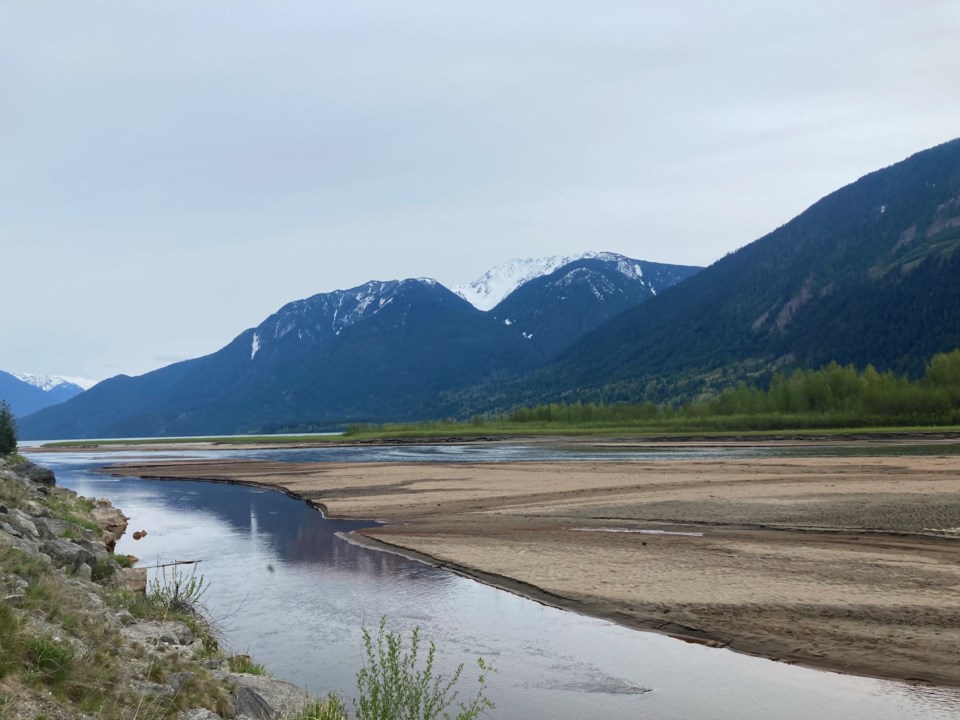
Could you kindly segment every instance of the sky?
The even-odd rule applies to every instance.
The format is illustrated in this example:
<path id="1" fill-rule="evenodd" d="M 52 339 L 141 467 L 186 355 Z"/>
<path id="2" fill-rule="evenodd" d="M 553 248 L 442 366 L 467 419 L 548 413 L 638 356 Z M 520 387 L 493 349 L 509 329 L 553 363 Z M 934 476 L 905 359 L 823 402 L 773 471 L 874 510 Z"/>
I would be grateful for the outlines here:
<path id="1" fill-rule="evenodd" d="M 102 378 L 135 374 L 215 351 L 289 301 L 374 280 L 430 276 L 449 286 L 467 282 L 509 258 L 607 250 L 650 261 L 706 265 L 778 227 L 831 191 L 921 150 L 960 136 L 960 4 L 953 0 L 725 0 L 510 0 L 325 1 L 321 0 L 5 0 L 0 6 L 0 293 L 0 370 Z"/>

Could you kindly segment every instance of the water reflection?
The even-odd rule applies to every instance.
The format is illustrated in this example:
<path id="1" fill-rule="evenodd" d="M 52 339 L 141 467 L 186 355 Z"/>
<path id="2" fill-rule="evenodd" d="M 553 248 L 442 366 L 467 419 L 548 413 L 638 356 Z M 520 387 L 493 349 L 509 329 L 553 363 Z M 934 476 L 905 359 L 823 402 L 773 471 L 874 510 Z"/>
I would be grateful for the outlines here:
<path id="1" fill-rule="evenodd" d="M 407 632 L 417 625 L 438 644 L 438 667 L 448 674 L 461 662 L 482 655 L 497 667 L 492 695 L 498 706 L 492 717 L 555 720 L 646 718 L 650 720 L 751 720 L 755 719 L 938 720 L 960 716 L 957 692 L 823 673 L 688 644 L 547 607 L 390 553 L 373 552 L 344 542 L 333 535 L 372 523 L 326 519 L 303 503 L 267 490 L 185 481 L 170 482 L 115 478 L 91 472 L 105 457 L 76 453 L 35 458 L 55 469 L 59 482 L 83 494 L 111 498 L 131 519 L 131 529 L 149 530 L 143 541 L 122 538 L 117 551 L 137 554 L 148 565 L 179 559 L 201 560 L 199 570 L 209 583 L 208 605 L 234 649 L 248 651 L 275 674 L 321 694 L 335 688 L 350 693 L 361 654 L 359 627 L 387 614 L 393 627 Z M 454 448 L 444 448 L 444 457 L 479 459 L 474 448 L 464 455 Z M 536 451 L 507 450 L 512 457 Z M 260 453 L 231 453 L 248 458 Z M 502 459 L 502 446 L 492 453 Z"/>

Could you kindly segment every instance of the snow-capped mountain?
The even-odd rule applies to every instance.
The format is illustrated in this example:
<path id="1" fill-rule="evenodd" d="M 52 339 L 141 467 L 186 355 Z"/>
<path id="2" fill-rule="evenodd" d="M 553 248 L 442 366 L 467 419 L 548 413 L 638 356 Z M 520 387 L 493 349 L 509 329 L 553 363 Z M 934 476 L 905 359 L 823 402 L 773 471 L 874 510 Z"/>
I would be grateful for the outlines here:
<path id="1" fill-rule="evenodd" d="M 526 282 L 547 274 L 573 261 L 595 253 L 584 253 L 579 255 L 561 256 L 553 256 L 538 258 L 514 258 L 491 269 L 469 284 L 454 286 L 452 290 L 480 310 L 490 310 L 508 295 Z"/>
<path id="2" fill-rule="evenodd" d="M 537 278 L 547 275 L 575 261 L 586 259 L 596 259 L 612 265 L 617 271 L 629 278 L 641 280 L 643 276 L 642 262 L 616 253 L 587 251 L 576 255 L 554 256 L 535 258 L 515 258 L 493 268 L 471 283 L 452 287 L 453 291 L 481 310 L 490 310 L 519 287 Z M 656 294 L 658 288 L 650 283 L 649 287 L 652 294 Z"/>
<path id="3" fill-rule="evenodd" d="M 34 386 L 46 392 L 49 392 L 59 387 L 77 387 L 82 391 L 93 387 L 97 381 L 86 378 L 75 376 L 67 376 L 23 373 L 19 372 L 10 372 L 13 376 L 24 382 Z"/>
<path id="4" fill-rule="evenodd" d="M 699 271 L 699 267 L 662 264 L 633 259 L 614 253 L 589 253 L 550 272 L 525 282 L 489 311 L 495 318 L 518 331 L 547 357 L 552 357 L 614 316 L 641 303 L 665 289 L 682 281 Z"/>
<path id="5" fill-rule="evenodd" d="M 47 407 L 62 403 L 82 393 L 86 389 L 74 380 L 82 379 L 12 372 L 0 372 L 0 399 L 6 400 L 17 417 L 22 417 Z M 88 380 L 88 387 L 95 384 Z"/>
<path id="6" fill-rule="evenodd" d="M 349 422 L 374 422 L 453 413 L 450 394 L 468 386 L 515 377 L 543 363 L 542 354 L 516 331 L 429 278 L 382 282 L 377 281 L 288 303 L 260 324 L 239 334 L 232 342 L 209 356 L 180 362 L 138 377 L 119 376 L 102 382 L 71 402 L 35 414 L 21 422 L 21 437 L 36 439 L 208 434 L 336 427 Z"/>

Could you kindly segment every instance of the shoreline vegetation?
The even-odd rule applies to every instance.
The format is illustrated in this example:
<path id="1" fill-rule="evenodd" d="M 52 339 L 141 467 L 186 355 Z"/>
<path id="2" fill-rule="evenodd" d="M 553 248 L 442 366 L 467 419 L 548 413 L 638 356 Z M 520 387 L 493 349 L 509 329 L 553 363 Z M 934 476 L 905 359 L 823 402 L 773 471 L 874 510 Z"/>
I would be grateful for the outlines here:
<path id="1" fill-rule="evenodd" d="M 941 432 L 960 433 L 960 349 L 932 357 L 923 376 L 914 380 L 887 372 L 882 374 L 869 365 L 864 370 L 832 363 L 818 370 L 795 370 L 789 375 L 775 372 L 765 388 L 740 383 L 714 397 L 677 406 L 622 402 L 606 403 L 560 402 L 529 407 L 518 407 L 508 412 L 474 416 L 467 420 L 445 419 L 412 423 L 348 424 L 342 433 L 249 435 L 164 438 L 77 440 L 47 442 L 43 447 L 52 449 L 98 446 L 200 443 L 216 445 L 319 445 L 368 442 L 544 436 L 641 437 L 649 439 L 738 438 L 841 436 L 856 434 L 881 435 L 896 433 L 919 434 Z"/>

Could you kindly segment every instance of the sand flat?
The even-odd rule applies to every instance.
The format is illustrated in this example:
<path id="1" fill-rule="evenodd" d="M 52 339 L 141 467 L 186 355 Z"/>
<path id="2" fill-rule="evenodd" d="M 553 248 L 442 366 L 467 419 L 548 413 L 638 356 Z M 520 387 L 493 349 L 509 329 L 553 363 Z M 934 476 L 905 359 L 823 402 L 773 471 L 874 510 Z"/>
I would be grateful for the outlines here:
<path id="1" fill-rule="evenodd" d="M 289 463 L 250 461 L 164 462 L 117 466 L 115 474 L 241 483 L 282 489 L 322 506 L 331 516 L 382 519 L 392 524 L 364 531 L 356 540 L 418 556 L 536 599 L 644 628 L 792 662 L 871 675 L 960 686 L 960 456 L 811 457 L 683 461 L 669 460 L 524 463 Z"/>

